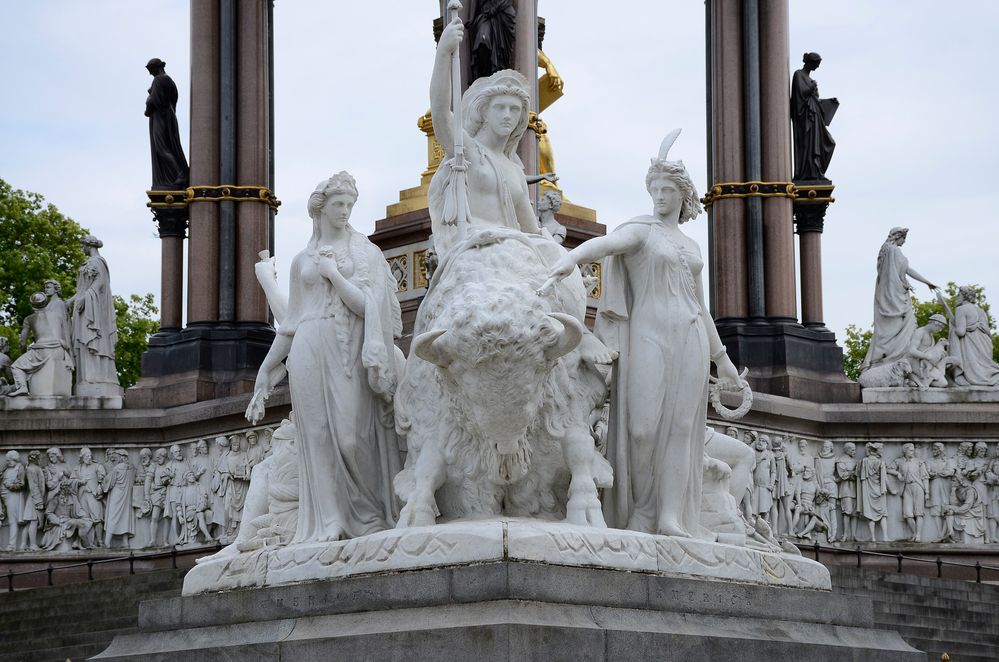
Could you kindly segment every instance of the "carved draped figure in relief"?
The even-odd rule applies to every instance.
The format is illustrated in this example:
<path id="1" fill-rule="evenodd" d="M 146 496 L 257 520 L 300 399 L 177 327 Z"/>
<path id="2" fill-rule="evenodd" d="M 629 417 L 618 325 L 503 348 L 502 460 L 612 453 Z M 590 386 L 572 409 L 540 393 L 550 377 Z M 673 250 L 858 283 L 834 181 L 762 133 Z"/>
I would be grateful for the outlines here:
<path id="1" fill-rule="evenodd" d="M 994 543 L 999 542 L 999 444 L 996 444 L 994 452 L 993 458 L 989 464 L 985 476 L 988 491 L 987 514 L 987 533 L 988 542 Z"/>
<path id="2" fill-rule="evenodd" d="M 858 468 L 858 499 L 857 508 L 858 512 L 868 523 L 870 538 L 872 542 L 876 542 L 875 528 L 876 524 L 880 524 L 882 542 L 886 542 L 888 538 L 887 525 L 887 469 L 884 461 L 881 456 L 883 444 L 879 442 L 870 442 L 865 445 L 866 455 L 861 461 Z"/>
<path id="3" fill-rule="evenodd" d="M 77 484 L 77 498 L 82 515 L 92 523 L 94 537 L 88 540 L 88 546 L 103 546 L 104 542 L 103 534 L 104 528 L 104 509 L 102 484 L 106 475 L 104 468 L 93 461 L 93 454 L 89 448 L 85 447 L 79 450 L 79 464 L 74 471 L 74 479 Z"/>
<path id="4" fill-rule="evenodd" d="M 788 534 L 792 531 L 793 517 L 793 490 L 790 475 L 788 457 L 782 437 L 774 436 L 771 441 L 776 467 L 776 479 L 773 492 L 776 503 L 776 511 L 773 522 L 775 531 L 781 534 Z"/>
<path id="5" fill-rule="evenodd" d="M 129 540 L 136 532 L 135 513 L 133 506 L 133 491 L 135 480 L 135 470 L 131 465 L 125 452 L 107 448 L 106 455 L 112 464 L 101 483 L 101 488 L 106 498 L 104 546 L 111 547 L 115 536 L 125 537 L 124 546 L 128 546 Z"/>
<path id="6" fill-rule="evenodd" d="M 836 458 L 835 467 L 835 477 L 838 488 L 838 498 L 839 508 L 843 518 L 843 532 L 840 541 L 852 541 L 856 539 L 857 495 L 857 477 L 856 444 L 852 442 L 846 442 L 843 447 L 843 455 Z"/>
<path id="7" fill-rule="evenodd" d="M 808 451 L 808 441 L 802 438 L 793 445 L 789 436 L 788 441 L 788 468 L 792 495 L 791 500 L 794 506 L 792 523 L 787 532 L 792 536 L 803 523 L 799 519 L 804 512 L 802 504 L 801 492 L 804 470 L 810 467 L 814 471 L 814 459 Z"/>
<path id="8" fill-rule="evenodd" d="M 769 437 L 752 431 L 748 433 L 754 438 L 755 463 L 753 479 L 753 506 L 755 514 L 767 520 L 773 527 L 777 524 L 772 515 L 775 506 L 774 495 L 777 468 L 773 453 L 770 449 Z"/>
<path id="9" fill-rule="evenodd" d="M 901 484 L 893 493 L 901 493 L 902 509 L 902 516 L 910 531 L 909 540 L 915 542 L 923 542 L 922 534 L 926 507 L 930 499 L 929 494 L 929 474 L 925 463 L 920 459 L 915 457 L 915 448 L 913 443 L 905 443 L 902 448 L 903 456 L 892 461 L 885 471 Z"/>
<path id="10" fill-rule="evenodd" d="M 153 465 L 151 470 L 147 472 L 145 487 L 146 500 L 150 503 L 151 507 L 149 540 L 148 545 L 153 546 L 170 543 L 171 521 L 163 522 L 167 512 L 168 506 L 167 493 L 170 486 L 176 478 L 172 469 L 167 465 L 168 453 L 166 448 L 158 448 L 153 455 Z M 160 534 L 163 530 L 162 544 Z"/>
<path id="11" fill-rule="evenodd" d="M 822 510 L 828 511 L 827 519 L 828 531 L 827 538 L 829 542 L 836 541 L 838 532 L 837 519 L 835 513 L 838 503 L 838 487 L 835 474 L 836 460 L 832 441 L 826 440 L 821 445 L 818 456 L 814 459 L 814 465 L 819 491 L 826 495 L 822 502 Z"/>
<path id="12" fill-rule="evenodd" d="M 39 550 L 37 537 L 39 524 L 44 519 L 46 486 L 46 480 L 44 471 L 40 465 L 41 451 L 33 450 L 28 453 L 28 463 L 25 469 L 25 499 L 20 520 L 24 526 L 21 548 L 27 550 Z"/>
<path id="13" fill-rule="evenodd" d="M 951 489 L 951 483 L 957 469 L 954 459 L 946 456 L 944 445 L 938 441 L 931 445 L 931 458 L 926 461 L 926 467 L 929 478 L 929 487 L 927 503 L 929 514 L 936 526 L 937 536 L 937 541 L 943 541 L 949 528 L 946 522 L 947 516 L 944 511 L 950 503 Z"/>
<path id="14" fill-rule="evenodd" d="M 25 468 L 21 462 L 19 452 L 12 450 L 6 453 L 4 466 L 0 475 L 0 501 L 8 528 L 8 538 L 7 542 L 0 551 L 12 551 L 17 548 L 18 529 L 21 518 L 23 495 L 25 484 Z"/>

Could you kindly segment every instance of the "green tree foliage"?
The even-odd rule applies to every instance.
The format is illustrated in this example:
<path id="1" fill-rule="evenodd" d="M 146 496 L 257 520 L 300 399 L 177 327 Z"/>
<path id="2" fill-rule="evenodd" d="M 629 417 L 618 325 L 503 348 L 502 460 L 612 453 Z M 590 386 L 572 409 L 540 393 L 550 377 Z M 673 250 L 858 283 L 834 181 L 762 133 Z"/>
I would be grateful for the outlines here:
<path id="1" fill-rule="evenodd" d="M 152 293 L 148 293 L 143 296 L 131 294 L 128 300 L 118 295 L 113 296 L 118 332 L 118 341 L 116 347 L 116 363 L 119 382 L 125 388 L 134 385 L 140 376 L 141 357 L 148 345 L 148 337 L 157 331 L 159 325 L 157 317 L 158 311 L 154 304 Z"/>
<path id="2" fill-rule="evenodd" d="M 29 298 L 32 293 L 41 291 L 45 280 L 54 279 L 60 283 L 65 294 L 74 290 L 78 267 L 86 260 L 79 240 L 89 232 L 73 220 L 63 215 L 52 204 L 46 204 L 41 195 L 16 189 L 0 178 L 0 288 L 0 333 L 10 339 L 13 353 L 17 355 L 17 340 L 23 319 L 31 312 Z"/>
<path id="3" fill-rule="evenodd" d="M 74 293 L 78 269 L 87 260 L 79 242 L 89 231 L 61 213 L 39 194 L 16 189 L 0 178 L 0 304 L 0 334 L 10 339 L 11 359 L 19 355 L 18 340 L 24 319 L 31 311 L 29 298 L 32 293 L 41 291 L 45 280 L 53 279 L 61 283 L 63 299 L 69 299 Z M 151 293 L 141 296 L 133 294 L 128 298 L 113 296 L 119 334 L 116 355 L 119 380 L 123 387 L 132 386 L 138 379 L 142 354 L 147 347 L 149 335 L 158 330 L 157 313 Z"/>
<path id="4" fill-rule="evenodd" d="M 870 344 L 872 333 L 871 328 L 863 329 L 852 324 L 847 327 L 844 342 L 844 372 L 850 379 L 855 380 L 859 377 L 862 365 Z M 924 326 L 933 314 L 941 314 L 947 317 L 943 307 L 934 295 L 922 302 L 913 296 L 912 300 L 917 326 Z M 993 358 L 999 363 L 999 334 L 996 334 L 996 321 L 990 312 L 983 286 L 971 285 L 975 292 L 974 302 L 988 314 L 990 327 L 993 333 Z M 949 282 L 943 293 L 943 297 L 951 311 L 955 310 L 958 286 L 955 282 Z M 936 335 L 936 339 L 947 338 L 950 329 L 946 328 Z"/>

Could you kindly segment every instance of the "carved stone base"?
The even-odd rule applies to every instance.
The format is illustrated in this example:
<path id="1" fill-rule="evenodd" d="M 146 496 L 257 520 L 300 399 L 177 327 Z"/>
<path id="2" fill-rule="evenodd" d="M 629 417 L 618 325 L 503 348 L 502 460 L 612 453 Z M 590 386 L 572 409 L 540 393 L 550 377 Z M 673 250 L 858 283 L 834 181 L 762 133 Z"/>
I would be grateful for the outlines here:
<path id="1" fill-rule="evenodd" d="M 108 396 L 32 396 L 0 397 L 0 411 L 41 410 L 86 409 L 90 410 L 109 409 L 121 409 L 123 405 L 123 399 L 120 394 Z"/>
<path id="2" fill-rule="evenodd" d="M 637 572 L 507 561 L 453 567 L 385 573 L 281 586 L 148 601 L 140 606 L 138 633 L 120 635 L 95 659 L 138 662 L 223 659 L 310 662 L 314 660 L 475 660 L 479 662 L 549 660 L 636 662 L 642 660 L 739 661 L 804 660 L 819 662 L 877 659 L 881 662 L 925 662 L 927 656 L 906 644 L 896 632 L 872 629 L 874 614 L 870 598 L 819 591 L 664 576 Z M 430 555 L 442 553 L 444 544 Z"/>
<path id="3" fill-rule="evenodd" d="M 892 387 L 888 388 L 866 388 L 862 390 L 862 403 L 924 403 L 941 404 L 964 403 L 994 403 L 999 402 L 999 387 L 960 387 L 917 389 Z"/>
<path id="4" fill-rule="evenodd" d="M 474 522 L 456 522 L 430 527 L 395 529 L 345 541 L 301 544 L 204 559 L 185 576 L 184 595 L 214 591 L 280 585 L 372 573 L 508 560 L 538 562 L 554 565 L 595 567 L 665 575 L 698 577 L 770 585 L 830 589 L 829 573 L 821 564 L 798 556 L 762 552 L 746 548 L 692 539 L 662 536 L 612 529 L 603 529 L 523 519 L 500 519 Z"/>

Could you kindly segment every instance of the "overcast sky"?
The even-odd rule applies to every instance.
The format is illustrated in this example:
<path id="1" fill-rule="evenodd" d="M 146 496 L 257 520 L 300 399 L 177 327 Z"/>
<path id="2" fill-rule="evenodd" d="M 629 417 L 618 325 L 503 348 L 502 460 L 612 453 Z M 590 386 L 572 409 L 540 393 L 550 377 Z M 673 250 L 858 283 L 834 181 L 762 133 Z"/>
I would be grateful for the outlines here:
<path id="1" fill-rule="evenodd" d="M 799 69 L 801 52 L 819 51 L 824 62 L 814 76 L 824 97 L 838 97 L 842 103 L 831 129 L 838 145 L 828 173 L 837 186 L 823 237 L 825 320 L 839 336 L 848 323 L 870 324 L 876 254 L 889 229 L 897 224 L 911 228 L 905 252 L 916 271 L 942 285 L 951 280 L 983 284 L 992 302 L 999 304 L 996 210 L 999 86 L 992 70 L 999 25 L 999 3 L 993 1 L 872 0 L 791 1 L 791 69 Z M 36 191 L 103 239 L 116 294 L 159 292 L 159 248 L 144 192 L 150 183 L 148 125 L 142 109 L 150 79 L 143 65 L 152 57 L 162 58 L 181 92 L 179 115 L 185 146 L 189 139 L 189 5 L 187 1 L 86 0 L 0 0 L 0 84 L 0 176 L 17 188 Z M 311 228 L 304 202 L 319 181 L 342 168 L 354 173 L 361 193 L 351 222 L 368 233 L 402 189 L 417 185 L 426 160 L 425 140 L 415 121 L 428 107 L 427 89 L 434 48 L 431 27 L 438 0 L 325 1 L 281 0 L 275 5 L 276 193 L 283 203 L 276 220 L 279 273 L 285 275 L 292 256 L 305 244 Z M 684 159 L 702 194 L 705 184 L 704 9 L 697 0 L 540 0 L 540 13 L 548 19 L 544 48 L 566 80 L 564 97 L 546 112 L 562 187 L 574 202 L 595 208 L 609 228 L 651 209 L 643 177 L 663 135 L 676 126 L 684 130 L 670 156 Z M 706 215 L 684 226 L 706 249 Z"/>

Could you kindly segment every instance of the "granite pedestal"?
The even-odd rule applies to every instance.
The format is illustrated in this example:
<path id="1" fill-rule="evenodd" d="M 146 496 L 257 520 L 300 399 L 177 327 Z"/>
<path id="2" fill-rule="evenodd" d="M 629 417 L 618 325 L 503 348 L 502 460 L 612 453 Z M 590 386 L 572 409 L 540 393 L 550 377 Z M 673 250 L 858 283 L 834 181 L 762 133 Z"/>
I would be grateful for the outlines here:
<path id="1" fill-rule="evenodd" d="M 148 601 L 140 606 L 138 633 L 118 636 L 107 650 L 91 659 L 150 662 L 170 660 L 426 660 L 607 661 L 670 660 L 807 660 L 811 662 L 876 659 L 880 662 L 925 662 L 926 656 L 906 644 L 896 632 L 872 629 L 872 601 L 823 591 L 662 576 L 648 573 L 506 561 L 389 573 Z"/>

